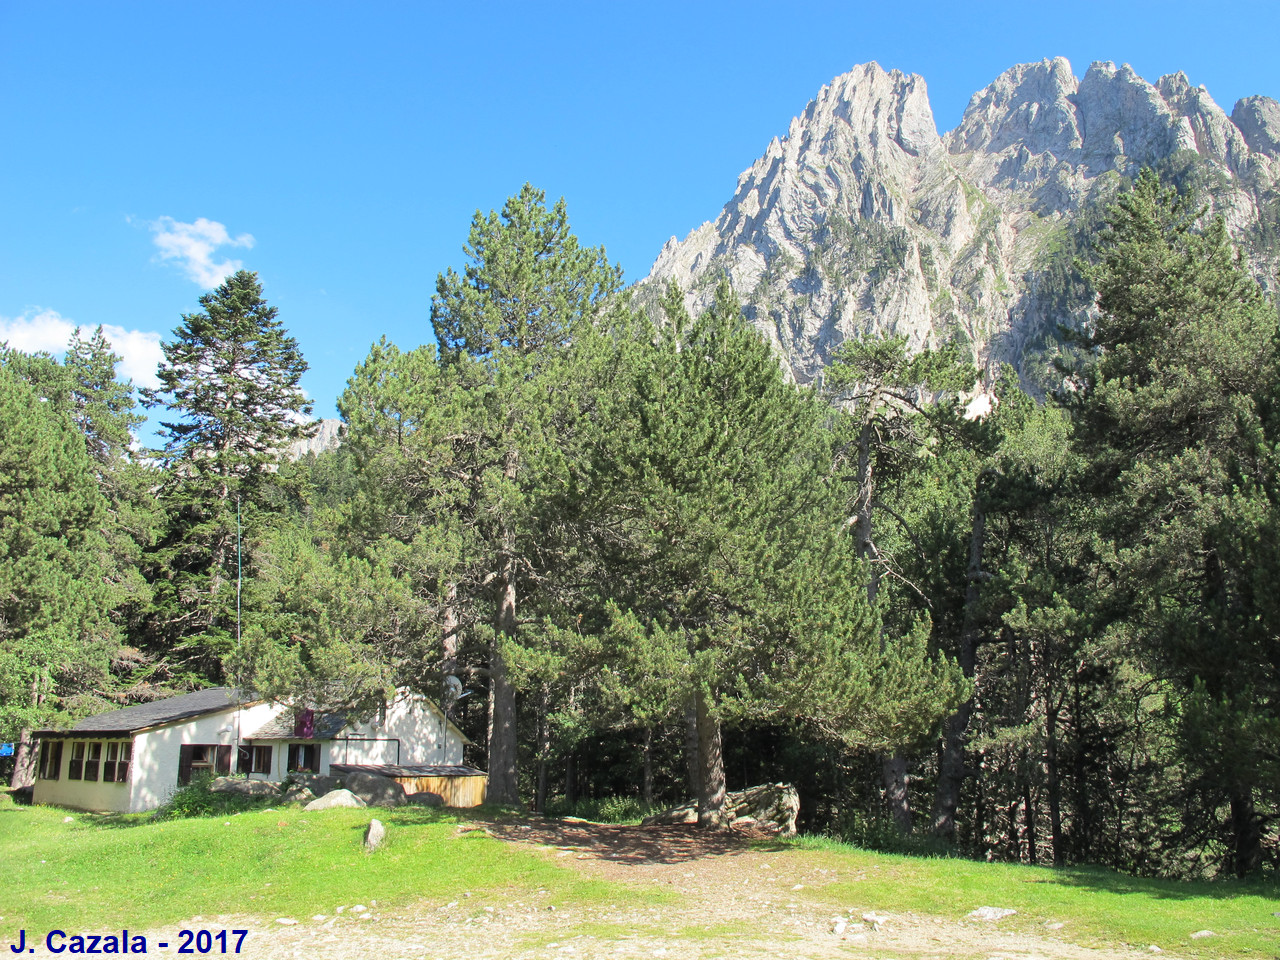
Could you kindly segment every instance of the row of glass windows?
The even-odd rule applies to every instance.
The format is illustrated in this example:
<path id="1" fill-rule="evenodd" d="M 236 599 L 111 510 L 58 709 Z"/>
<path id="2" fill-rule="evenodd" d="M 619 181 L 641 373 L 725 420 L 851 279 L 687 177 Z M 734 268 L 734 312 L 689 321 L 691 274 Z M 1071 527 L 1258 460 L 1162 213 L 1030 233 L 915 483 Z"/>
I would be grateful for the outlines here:
<path id="1" fill-rule="evenodd" d="M 127 782 L 131 758 L 131 742 L 72 741 L 69 745 L 70 757 L 67 769 L 67 780 L 114 782 Z M 42 779 L 55 780 L 60 779 L 63 754 L 63 741 L 44 741 L 41 745 L 39 764 L 39 775 Z"/>
<path id="2" fill-rule="evenodd" d="M 70 741 L 70 758 L 67 769 L 67 779 L 108 782 L 127 782 L 131 758 L 131 742 Z M 216 744 L 186 744 L 179 747 L 179 784 L 187 784 L 194 774 L 226 775 L 231 772 L 231 746 Z M 239 774 L 271 774 L 273 747 L 259 745 L 242 745 L 237 749 L 236 766 Z M 320 744 L 288 744 L 286 771 L 319 773 Z M 41 743 L 38 774 L 41 779 L 58 780 L 61 774 L 64 744 L 61 740 L 46 740 Z"/>

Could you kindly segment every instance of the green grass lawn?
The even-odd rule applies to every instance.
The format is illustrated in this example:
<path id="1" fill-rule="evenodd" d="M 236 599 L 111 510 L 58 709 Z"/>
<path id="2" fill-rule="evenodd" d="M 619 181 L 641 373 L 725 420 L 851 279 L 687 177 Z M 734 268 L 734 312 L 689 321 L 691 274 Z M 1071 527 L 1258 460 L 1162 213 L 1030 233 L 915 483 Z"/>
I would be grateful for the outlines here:
<path id="1" fill-rule="evenodd" d="M 464 891 L 485 895 L 542 892 L 549 904 L 580 904 L 617 898 L 621 891 L 614 885 L 581 877 L 577 872 L 477 831 L 457 833 L 466 818 L 456 813 L 413 807 L 375 812 L 389 830 L 384 846 L 373 856 L 362 850 L 363 832 L 374 810 L 342 809 L 308 814 L 297 808 L 155 823 L 146 815 L 102 816 L 48 807 L 19 807 L 0 794 L 0 939 L 21 928 L 83 930 L 128 926 L 137 930 L 207 914 L 251 914 L 269 918 L 333 913 L 336 907 L 377 900 L 379 912 L 413 904 L 455 901 Z"/>
<path id="2" fill-rule="evenodd" d="M 337 906 L 377 901 L 379 913 L 439 907 L 471 891 L 477 898 L 530 899 L 561 907 L 676 904 L 674 892 L 586 878 L 570 865 L 537 851 L 497 840 L 478 830 L 459 832 L 467 813 L 413 807 L 375 812 L 389 828 L 385 846 L 374 855 L 364 853 L 361 835 L 373 811 L 353 809 L 308 814 L 296 808 L 157 822 L 146 815 L 103 816 L 45 807 L 19 807 L 0 792 L 0 945 L 19 930 L 101 930 L 128 926 L 135 931 L 221 913 L 272 919 L 334 913 Z M 1195 884 L 1137 879 L 1098 869 L 1054 869 L 871 853 L 812 837 L 762 844 L 772 866 L 815 878 L 786 897 L 838 913 L 876 911 L 919 914 L 958 922 L 979 906 L 1007 907 L 1019 911 L 998 926 L 1088 945 L 1157 945 L 1171 954 L 1210 959 L 1272 960 L 1280 955 L 1280 898 L 1276 887 L 1233 883 Z M 663 926 L 670 938 L 702 940 L 715 935 L 682 922 Z M 592 934 L 590 910 L 583 912 L 583 936 Z M 1212 929 L 1214 938 L 1190 940 L 1191 932 Z M 760 872 L 744 864 L 744 880 Z"/>
<path id="3" fill-rule="evenodd" d="M 1280 891 L 1275 886 L 1232 882 L 1196 883 L 1135 878 L 1098 868 L 1053 868 L 977 862 L 955 858 L 923 858 L 869 853 L 818 838 L 803 838 L 781 845 L 787 852 L 807 850 L 813 867 L 830 870 L 837 880 L 813 889 L 812 896 L 834 905 L 863 910 L 908 912 L 959 920 L 981 905 L 1017 909 L 1017 915 L 999 922 L 1000 929 L 1016 929 L 1066 940 L 1088 946 L 1159 946 L 1165 951 L 1202 958 L 1280 958 Z M 1190 933 L 1211 929 L 1215 937 L 1191 940 Z"/>

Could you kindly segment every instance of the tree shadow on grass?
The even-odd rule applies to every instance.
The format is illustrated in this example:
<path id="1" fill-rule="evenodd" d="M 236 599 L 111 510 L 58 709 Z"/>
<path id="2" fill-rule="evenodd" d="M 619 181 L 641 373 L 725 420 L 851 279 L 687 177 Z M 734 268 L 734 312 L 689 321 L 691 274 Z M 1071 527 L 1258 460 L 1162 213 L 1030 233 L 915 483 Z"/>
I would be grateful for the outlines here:
<path id="1" fill-rule="evenodd" d="M 752 851 L 789 849 L 786 844 L 758 831 L 701 828 L 695 825 L 620 825 L 508 815 L 496 817 L 475 817 L 476 828 L 505 841 L 553 847 L 578 854 L 578 859 L 595 859 L 628 865 L 684 863 L 710 857 L 736 856 Z"/>

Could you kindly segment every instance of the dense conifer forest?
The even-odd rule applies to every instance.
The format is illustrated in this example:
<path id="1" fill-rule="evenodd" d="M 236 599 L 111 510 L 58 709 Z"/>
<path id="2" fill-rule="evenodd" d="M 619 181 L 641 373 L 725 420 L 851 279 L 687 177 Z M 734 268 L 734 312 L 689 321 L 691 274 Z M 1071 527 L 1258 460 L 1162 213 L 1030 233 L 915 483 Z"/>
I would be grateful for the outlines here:
<path id="1" fill-rule="evenodd" d="M 1280 383 L 1276 311 L 1198 202 L 1143 173 L 1109 210 L 1071 270 L 1097 297 L 1091 323 L 1062 335 L 1058 376 L 1046 396 L 1031 397 L 1012 370 L 981 371 L 960 344 L 910 353 L 901 339 L 848 341 L 812 388 L 793 385 L 723 283 L 706 313 L 691 317 L 673 285 L 653 315 L 632 308 L 618 268 L 571 234 L 565 209 L 528 185 L 496 212 L 475 216 L 460 267 L 438 276 L 429 319 L 436 344 L 408 350 L 377 341 L 337 402 L 346 432 L 338 449 L 294 460 L 284 454 L 308 433 L 302 354 L 252 272 L 234 273 L 182 318 L 165 346 L 158 390 L 134 391 L 101 333 L 77 333 L 63 359 L 4 350 L 0 370 L 0 739 L 18 742 L 14 785 L 31 775 L 30 730 L 67 725 L 90 713 L 220 683 L 306 706 L 369 715 L 401 686 L 436 697 L 475 742 L 473 762 L 489 771 L 489 799 L 548 812 L 593 809 L 617 797 L 657 806 L 697 798 L 702 824 L 718 823 L 727 789 L 784 780 L 800 788 L 802 828 L 886 849 L 952 849 L 969 856 L 1040 863 L 1099 863 L 1139 875 L 1272 876 L 1280 864 Z M 142 406 L 159 412 L 159 450 L 133 444 Z M 966 404 L 983 385 L 995 403 L 979 417 Z"/>

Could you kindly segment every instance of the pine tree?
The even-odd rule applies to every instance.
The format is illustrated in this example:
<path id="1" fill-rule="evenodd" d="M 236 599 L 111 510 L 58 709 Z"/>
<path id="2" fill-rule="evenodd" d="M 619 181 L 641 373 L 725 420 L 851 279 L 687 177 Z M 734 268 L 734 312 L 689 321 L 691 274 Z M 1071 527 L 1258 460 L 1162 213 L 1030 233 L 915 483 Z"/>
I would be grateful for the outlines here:
<path id="1" fill-rule="evenodd" d="M 165 443 L 158 455 L 167 475 L 162 497 L 168 516 L 167 531 L 151 555 L 151 571 L 156 594 L 150 617 L 151 642 L 161 651 L 179 650 L 186 665 L 171 668 L 191 682 L 221 678 L 221 660 L 234 646 L 238 511 L 249 519 L 251 530 L 257 517 L 278 507 L 272 500 L 282 483 L 275 469 L 282 450 L 309 431 L 302 418 L 311 411 L 298 382 L 307 367 L 295 339 L 287 335 L 274 307 L 267 306 L 256 274 L 241 270 L 200 300 L 201 311 L 184 315 L 171 340 L 161 344 L 165 358 L 158 370 L 161 388 L 143 391 L 148 407 L 163 407 L 172 418 L 162 421 L 159 433 Z"/>
<path id="2" fill-rule="evenodd" d="M 100 531 L 106 511 L 81 436 L 66 416 L 34 390 L 7 361 L 0 368 L 0 739 L 20 739 L 23 747 L 15 774 L 15 786 L 28 768 L 29 743 L 24 731 L 76 712 L 76 700 L 105 684 L 118 639 L 107 615 L 113 603 L 108 552 Z"/>
<path id="3" fill-rule="evenodd" d="M 633 408 L 616 426 L 615 443 L 628 494 L 623 515 L 631 537 L 611 585 L 618 593 L 611 632 L 617 666 L 630 684 L 660 676 L 667 682 L 672 706 L 691 700 L 697 731 L 699 821 L 718 823 L 725 800 L 722 731 L 728 721 L 790 718 L 848 746 L 893 748 L 929 729 L 961 693 L 954 670 L 928 656 L 921 635 L 883 635 L 851 544 L 843 535 L 839 485 L 832 476 L 833 434 L 824 428 L 830 414 L 820 398 L 786 382 L 768 347 L 747 324 L 727 284 L 721 284 L 711 308 L 695 321 L 686 316 L 678 288 L 671 287 L 664 301 L 668 323 L 637 341 Z"/>
<path id="4" fill-rule="evenodd" d="M 1183 810 L 1201 809 L 1210 819 L 1220 803 L 1230 809 L 1224 828 L 1231 866 L 1240 876 L 1256 872 L 1262 859 L 1262 806 L 1275 809 L 1280 748 L 1280 696 L 1275 619 L 1277 435 L 1274 400 L 1277 377 L 1276 316 L 1230 243 L 1220 219 L 1199 230 L 1202 211 L 1146 172 L 1112 210 L 1090 278 L 1098 292 L 1099 315 L 1089 340 L 1097 359 L 1079 376 L 1074 400 L 1081 450 L 1090 459 L 1092 492 L 1102 498 L 1109 604 L 1117 613 L 1111 632 L 1134 638 L 1134 651 L 1163 683 L 1171 708 L 1183 720 L 1181 751 L 1189 771 Z M 1185 837 L 1196 838 L 1199 827 L 1191 813 L 1184 825 Z"/>
<path id="5" fill-rule="evenodd" d="M 563 199 L 548 210 L 544 193 L 527 184 L 496 213 L 475 214 L 465 252 L 470 261 L 461 276 L 451 269 L 438 277 L 431 316 L 442 359 L 466 400 L 459 426 L 469 448 L 473 530 L 488 569 L 482 594 L 460 598 L 462 603 L 488 602 L 492 610 L 487 671 L 490 691 L 489 798 L 498 803 L 518 803 L 516 690 L 507 663 L 522 643 L 521 596 L 536 569 L 543 491 L 560 486 L 574 459 L 573 429 L 586 383 L 581 363 L 592 355 L 596 323 L 605 316 L 620 285 L 620 269 L 610 265 L 601 249 L 581 247 L 570 230 Z"/>

